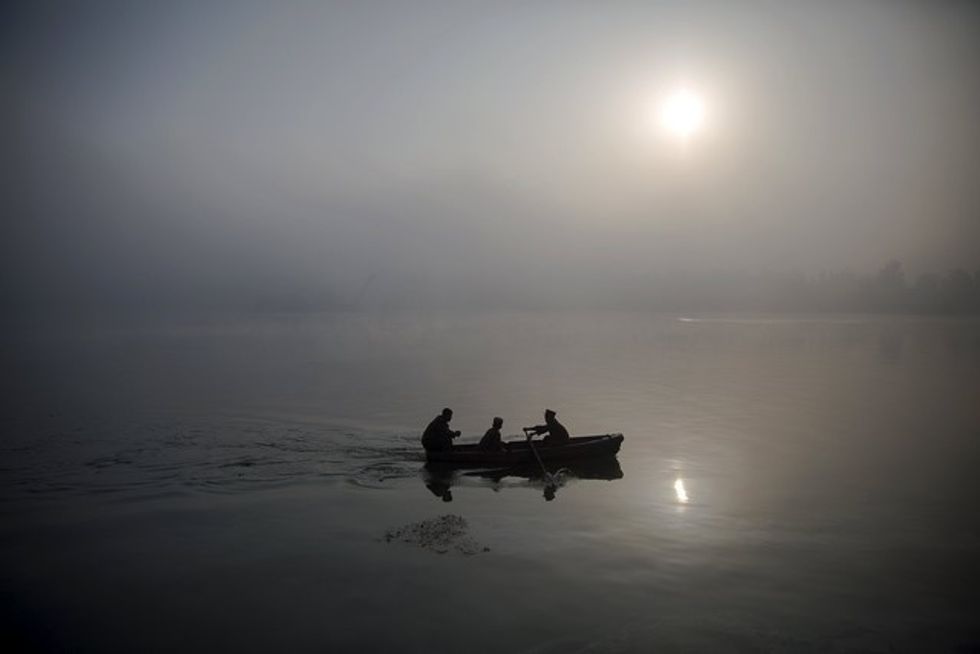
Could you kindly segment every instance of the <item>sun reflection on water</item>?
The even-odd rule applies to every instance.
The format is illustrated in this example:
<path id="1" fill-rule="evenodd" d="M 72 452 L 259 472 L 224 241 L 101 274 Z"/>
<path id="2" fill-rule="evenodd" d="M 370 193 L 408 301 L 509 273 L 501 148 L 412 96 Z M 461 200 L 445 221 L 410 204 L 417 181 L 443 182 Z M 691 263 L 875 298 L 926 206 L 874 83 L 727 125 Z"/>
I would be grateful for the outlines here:
<path id="1" fill-rule="evenodd" d="M 688 503 L 689 499 L 684 483 L 683 479 L 679 478 L 674 481 L 674 489 L 676 496 L 678 502 L 682 504 Z"/>

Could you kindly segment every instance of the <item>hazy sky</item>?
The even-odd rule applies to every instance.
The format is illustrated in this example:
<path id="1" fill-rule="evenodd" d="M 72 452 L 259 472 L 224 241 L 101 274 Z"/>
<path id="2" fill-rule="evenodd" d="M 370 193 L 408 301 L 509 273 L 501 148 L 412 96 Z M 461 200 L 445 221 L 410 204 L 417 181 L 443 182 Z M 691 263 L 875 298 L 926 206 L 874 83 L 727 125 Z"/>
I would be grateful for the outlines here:
<path id="1" fill-rule="evenodd" d="M 150 304 L 184 297 L 235 298 L 299 291 L 351 297 L 369 280 L 380 304 L 398 296 L 431 299 L 447 292 L 502 298 L 516 289 L 582 293 L 693 270 L 875 270 L 891 257 L 903 260 L 911 272 L 980 265 L 980 4 L 967 2 L 388 2 L 46 2 L 5 2 L 0 17 L 0 82 L 3 141 L 3 294 L 9 302 L 31 297 L 44 302 L 142 297 Z M 658 102 L 680 86 L 695 90 L 705 103 L 705 128 L 684 143 L 663 132 L 656 120 Z"/>

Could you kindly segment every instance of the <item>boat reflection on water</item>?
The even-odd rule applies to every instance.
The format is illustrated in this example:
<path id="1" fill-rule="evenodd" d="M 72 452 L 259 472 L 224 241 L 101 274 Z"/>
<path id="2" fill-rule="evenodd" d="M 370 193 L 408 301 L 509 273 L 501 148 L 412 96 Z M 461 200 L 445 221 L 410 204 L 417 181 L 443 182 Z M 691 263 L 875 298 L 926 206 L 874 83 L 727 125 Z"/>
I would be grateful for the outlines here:
<path id="1" fill-rule="evenodd" d="M 503 487 L 522 486 L 541 487 L 546 501 L 554 500 L 557 490 L 569 479 L 590 480 L 616 480 L 623 477 L 623 471 L 615 456 L 600 459 L 563 462 L 561 466 L 545 473 L 539 465 L 522 464 L 518 466 L 492 467 L 477 469 L 460 467 L 444 463 L 427 462 L 421 469 L 421 476 L 427 489 L 445 502 L 453 501 L 452 486 L 484 486 L 498 493 Z M 510 485 L 504 484 L 506 479 L 519 479 L 524 483 Z"/>

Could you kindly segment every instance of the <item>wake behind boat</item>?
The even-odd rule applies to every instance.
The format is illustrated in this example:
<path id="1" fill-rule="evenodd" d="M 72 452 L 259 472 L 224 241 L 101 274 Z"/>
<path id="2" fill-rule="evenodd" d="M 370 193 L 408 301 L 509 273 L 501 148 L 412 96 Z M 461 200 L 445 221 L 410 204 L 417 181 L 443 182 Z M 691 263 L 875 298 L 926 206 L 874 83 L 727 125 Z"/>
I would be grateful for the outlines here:
<path id="1" fill-rule="evenodd" d="M 504 443 L 502 448 L 498 450 L 481 449 L 478 444 L 469 444 L 455 445 L 447 449 L 426 451 L 427 461 L 463 465 L 499 465 L 506 466 L 536 463 L 535 450 L 542 461 L 563 461 L 591 459 L 615 456 L 618 452 L 624 439 L 623 435 L 619 433 L 571 437 L 564 443 L 552 445 L 535 442 L 533 451 L 527 441 L 513 441 Z"/>

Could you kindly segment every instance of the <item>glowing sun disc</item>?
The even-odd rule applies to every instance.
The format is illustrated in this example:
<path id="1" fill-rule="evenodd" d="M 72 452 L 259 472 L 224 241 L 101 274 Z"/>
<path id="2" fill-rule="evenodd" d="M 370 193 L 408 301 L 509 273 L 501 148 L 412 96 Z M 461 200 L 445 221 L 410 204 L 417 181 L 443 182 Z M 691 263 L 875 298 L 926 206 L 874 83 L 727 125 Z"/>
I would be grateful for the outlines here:
<path id="1" fill-rule="evenodd" d="M 705 104 L 699 95 L 687 89 L 681 89 L 670 94 L 661 104 L 659 115 L 661 125 L 671 134 L 682 139 L 687 139 L 702 128 L 705 117 Z"/>

